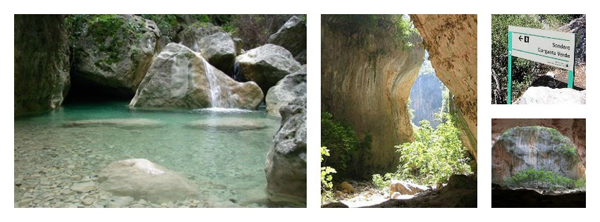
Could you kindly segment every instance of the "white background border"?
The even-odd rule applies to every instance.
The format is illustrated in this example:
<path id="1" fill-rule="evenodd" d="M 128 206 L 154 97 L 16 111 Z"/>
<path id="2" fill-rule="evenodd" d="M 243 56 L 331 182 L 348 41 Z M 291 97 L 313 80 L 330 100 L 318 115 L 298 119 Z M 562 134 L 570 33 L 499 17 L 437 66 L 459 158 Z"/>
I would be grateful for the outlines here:
<path id="1" fill-rule="evenodd" d="M 598 125 L 597 117 L 590 114 L 598 113 L 597 80 L 595 61 L 597 63 L 597 16 L 593 10 L 599 7 L 591 1 L 454 1 L 450 0 L 408 1 L 382 1 L 378 0 L 362 1 L 336 1 L 332 0 L 310 1 L 263 1 L 257 0 L 197 1 L 127 1 L 123 0 L 83 1 L 60 1 L 27 1 L 3 2 L 1 22 L 6 31 L 1 36 L 3 45 L 6 50 L 2 57 L 2 98 L 4 102 L 2 112 L 2 158 L 1 165 L 2 217 L 4 221 L 189 221 L 316 221 L 502 221 L 510 220 L 525 221 L 596 220 L 598 213 L 598 177 L 595 146 L 598 142 L 598 131 L 592 127 L 588 127 L 587 145 L 591 147 L 587 152 L 587 189 L 587 209 L 491 209 L 491 118 L 587 118 L 587 126 Z M 14 14 L 31 14 L 65 13 L 71 14 L 117 13 L 156 14 L 308 14 L 308 22 L 308 199 L 308 209 L 13 209 L 14 121 L 11 101 L 14 99 L 14 66 L 14 33 Z M 320 14 L 419 14 L 478 14 L 478 159 L 478 208 L 474 209 L 320 209 L 319 149 L 320 145 Z M 491 53 L 491 14 L 514 14 L 586 14 L 591 26 L 587 31 L 587 51 L 593 52 L 588 55 L 587 82 L 587 105 L 577 106 L 530 105 L 524 106 L 491 105 L 490 87 Z"/>

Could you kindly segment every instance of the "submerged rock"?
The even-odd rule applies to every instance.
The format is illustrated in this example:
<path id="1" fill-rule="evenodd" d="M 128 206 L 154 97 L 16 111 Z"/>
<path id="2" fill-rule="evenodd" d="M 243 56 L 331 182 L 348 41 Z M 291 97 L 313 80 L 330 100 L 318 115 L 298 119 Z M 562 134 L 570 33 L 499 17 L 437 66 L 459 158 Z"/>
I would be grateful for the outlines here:
<path id="1" fill-rule="evenodd" d="M 306 27 L 306 22 L 301 19 L 302 18 L 296 16 L 292 16 L 277 32 L 273 34 L 269 37 L 268 42 L 269 43 L 281 46 L 285 48 L 291 52 L 299 63 L 306 64 L 306 46 L 307 42 Z"/>
<path id="2" fill-rule="evenodd" d="M 266 110 L 268 114 L 279 117 L 280 115 L 279 109 L 295 99 L 301 97 L 306 97 L 307 91 L 306 84 L 307 78 L 306 76 L 307 72 L 306 65 L 303 65 L 301 69 L 294 73 L 286 76 L 275 85 L 276 86 L 271 87 L 267 93 L 265 100 L 267 105 Z"/>
<path id="3" fill-rule="evenodd" d="M 267 126 L 264 122 L 264 120 L 257 119 L 239 118 L 218 118 L 216 119 L 205 119 L 194 121 L 190 123 L 186 124 L 186 127 L 205 130 L 226 131 L 235 131 L 254 130 L 258 130 L 267 128 Z"/>
<path id="4" fill-rule="evenodd" d="M 92 82 L 100 86 L 120 90 L 129 95 L 133 95 L 151 65 L 154 55 L 157 51 L 160 32 L 157 26 L 154 22 L 135 15 L 94 15 L 87 23 L 79 24 L 82 28 L 81 35 L 74 41 L 73 64 L 73 75 Z"/>
<path id="5" fill-rule="evenodd" d="M 164 125 L 163 123 L 155 120 L 140 118 L 135 118 L 133 119 L 99 119 L 87 120 L 71 121 L 67 122 L 62 125 L 64 127 L 83 127 L 104 126 L 111 126 L 127 128 L 153 128 L 160 127 Z"/>
<path id="6" fill-rule="evenodd" d="M 302 66 L 293 57 L 291 53 L 283 47 L 271 44 L 267 44 L 250 50 L 244 54 L 238 56 L 236 60 L 246 80 L 255 81 L 260 86 L 263 92 L 267 92 L 269 88 L 275 85 L 280 80 L 286 76 L 299 70 Z"/>
<path id="7" fill-rule="evenodd" d="M 69 47 L 67 31 L 64 25 L 64 15 L 14 15 L 14 113 L 15 117 L 29 114 L 33 114 L 51 110 L 59 107 L 67 93 L 70 83 Z"/>
<path id="8" fill-rule="evenodd" d="M 565 88 L 561 88 L 555 89 L 547 87 L 529 87 L 525 92 L 514 104 L 586 104 L 586 90 L 580 91 L 573 89 Z"/>
<path id="9" fill-rule="evenodd" d="M 281 127 L 275 135 L 273 140 L 273 144 L 268 152 L 265 170 L 267 181 L 267 191 L 269 195 L 269 200 L 273 202 L 284 202 L 299 206 L 306 206 L 306 200 L 306 134 L 306 97 L 296 99 L 286 106 L 282 107 L 280 110 L 282 116 Z"/>
<path id="10" fill-rule="evenodd" d="M 158 204 L 167 202 L 178 201 L 188 199 L 198 199 L 200 195 L 194 186 L 192 186 L 188 180 L 176 173 L 145 159 L 128 159 L 111 163 L 99 172 L 99 187 L 103 190 L 107 191 L 119 196 L 132 197 L 136 199 L 144 199 Z"/>
<path id="11" fill-rule="evenodd" d="M 264 95 L 256 83 L 252 82 L 239 83 L 206 62 L 201 55 L 180 44 L 170 42 L 158 56 L 153 63 L 130 104 L 130 108 L 187 109 L 194 109 L 211 107 L 256 109 L 262 100 Z"/>

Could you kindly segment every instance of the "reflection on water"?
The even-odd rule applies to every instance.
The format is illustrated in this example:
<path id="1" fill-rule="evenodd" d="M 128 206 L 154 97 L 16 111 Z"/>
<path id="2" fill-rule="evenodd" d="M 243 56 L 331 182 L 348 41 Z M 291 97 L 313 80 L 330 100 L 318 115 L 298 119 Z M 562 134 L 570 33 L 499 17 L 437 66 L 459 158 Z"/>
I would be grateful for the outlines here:
<path id="1" fill-rule="evenodd" d="M 15 207 L 106 207 L 115 200 L 100 191 L 92 191 L 88 193 L 73 192 L 70 188 L 72 184 L 84 181 L 94 181 L 102 168 L 114 161 L 132 158 L 144 158 L 184 175 L 198 186 L 198 191 L 209 197 L 203 202 L 170 203 L 169 207 L 180 206 L 217 207 L 264 207 L 266 195 L 264 190 L 266 185 L 264 170 L 265 159 L 273 137 L 279 126 L 279 120 L 267 117 L 264 111 L 203 110 L 170 112 L 162 111 L 131 111 L 126 108 L 127 104 L 120 102 L 99 104 L 76 104 L 67 106 L 46 115 L 15 120 Z M 191 122 L 209 119 L 211 123 L 218 122 L 221 118 L 229 123 L 238 117 L 241 121 L 259 124 L 267 127 L 249 129 L 215 130 L 208 128 L 185 127 Z M 85 124 L 69 126 L 70 121 L 95 120 L 114 119 L 105 124 Z M 135 200 L 125 205 L 142 207 L 161 206 L 151 203 L 139 203 Z"/>

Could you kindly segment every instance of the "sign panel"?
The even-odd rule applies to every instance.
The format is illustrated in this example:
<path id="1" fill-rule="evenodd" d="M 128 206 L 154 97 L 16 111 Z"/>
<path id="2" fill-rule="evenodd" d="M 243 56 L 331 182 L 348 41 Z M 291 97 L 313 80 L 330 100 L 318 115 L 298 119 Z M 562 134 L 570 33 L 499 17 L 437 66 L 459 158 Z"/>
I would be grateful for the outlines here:
<path id="1" fill-rule="evenodd" d="M 512 32 L 512 36 L 510 40 L 512 41 L 512 56 L 516 56 L 525 59 L 573 71 L 574 69 L 575 34 L 562 32 L 551 31 L 513 26 L 509 26 L 509 33 Z"/>

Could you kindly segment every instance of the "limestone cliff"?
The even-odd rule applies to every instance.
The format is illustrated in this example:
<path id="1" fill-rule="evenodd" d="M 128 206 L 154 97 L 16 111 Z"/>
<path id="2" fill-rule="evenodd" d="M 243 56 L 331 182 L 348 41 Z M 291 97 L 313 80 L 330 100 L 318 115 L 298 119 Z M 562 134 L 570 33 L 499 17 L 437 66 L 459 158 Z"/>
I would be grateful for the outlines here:
<path id="1" fill-rule="evenodd" d="M 578 155 L 582 159 L 584 167 L 586 166 L 586 119 L 494 119 L 492 122 L 492 147 L 498 139 L 506 130 L 519 126 L 542 126 L 556 129 L 563 135 L 569 138 L 574 144 L 576 146 Z"/>
<path id="2" fill-rule="evenodd" d="M 14 29 L 15 37 L 14 60 L 14 79 L 15 83 L 14 114 L 18 116 L 46 111 L 54 109 L 60 106 L 69 88 L 70 80 L 69 75 L 68 38 L 64 24 L 64 16 L 60 15 L 15 15 L 15 24 Z"/>
<path id="3" fill-rule="evenodd" d="M 412 140 L 412 128 L 406 107 L 411 87 L 417 77 L 421 64 L 424 59 L 424 49 L 418 36 L 414 36 L 411 40 L 412 47 L 405 47 L 404 43 L 384 28 L 378 28 L 370 32 L 348 32 L 335 24 L 336 16 L 323 16 L 321 31 L 322 38 L 321 77 L 321 108 L 331 113 L 335 119 L 348 122 L 361 138 L 366 134 L 372 135 L 372 143 L 371 148 L 372 158 L 370 163 L 373 172 L 394 170 L 398 162 L 398 155 L 394 146 Z"/>
<path id="4" fill-rule="evenodd" d="M 458 119 L 463 121 L 465 127 L 459 126 L 461 133 L 461 139 L 465 145 L 477 160 L 477 153 L 476 139 L 477 131 L 477 15 L 411 15 L 414 24 L 421 34 L 425 47 L 429 53 L 429 59 L 432 63 L 438 77 L 455 97 L 454 102 L 458 109 L 456 113 L 459 114 Z"/>

